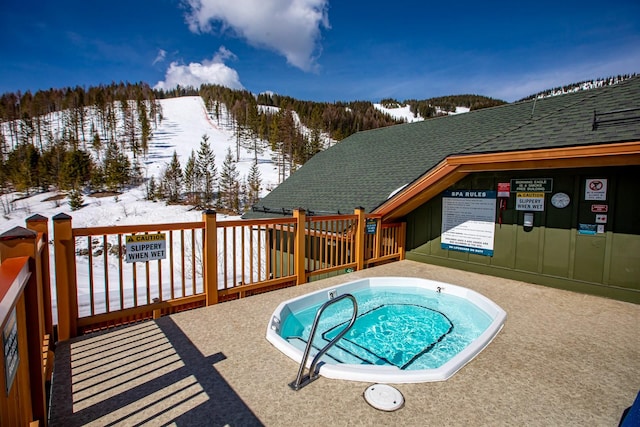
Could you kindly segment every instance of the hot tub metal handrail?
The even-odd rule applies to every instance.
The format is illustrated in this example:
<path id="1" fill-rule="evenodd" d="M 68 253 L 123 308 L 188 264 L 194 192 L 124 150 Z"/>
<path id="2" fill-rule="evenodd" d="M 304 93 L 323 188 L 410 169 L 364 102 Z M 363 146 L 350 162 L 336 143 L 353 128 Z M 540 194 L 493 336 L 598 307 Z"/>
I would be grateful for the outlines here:
<path id="1" fill-rule="evenodd" d="M 347 293 L 327 301 L 321 306 L 316 315 L 310 331 L 309 338 L 301 362 L 296 380 L 288 385 L 296 391 L 307 385 L 318 378 L 319 374 L 316 370 L 316 366 L 323 355 L 340 339 L 347 333 L 354 324 L 357 318 L 358 308 L 357 301 L 353 295 Z M 325 309 L 331 305 L 347 298 L 352 301 L 354 310 L 349 324 L 316 354 L 309 368 L 309 373 L 304 376 L 304 372 L 320 318 Z"/>

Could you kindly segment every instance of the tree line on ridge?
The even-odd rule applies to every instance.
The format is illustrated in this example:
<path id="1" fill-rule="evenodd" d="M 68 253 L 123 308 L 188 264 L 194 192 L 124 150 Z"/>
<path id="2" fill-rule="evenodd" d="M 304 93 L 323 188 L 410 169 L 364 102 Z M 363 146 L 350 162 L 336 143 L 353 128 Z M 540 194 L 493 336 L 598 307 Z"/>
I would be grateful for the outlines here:
<path id="1" fill-rule="evenodd" d="M 126 187 L 146 182 L 148 197 L 177 203 L 183 201 L 237 211 L 247 208 L 258 197 L 260 184 L 256 158 L 268 147 L 272 150 L 281 181 L 320 151 L 356 132 L 405 122 L 379 110 L 370 101 L 330 102 L 301 101 L 294 98 L 270 93 L 254 94 L 245 90 L 236 90 L 217 85 L 203 85 L 198 88 L 180 87 L 170 90 L 155 90 L 145 83 L 114 83 L 85 88 L 79 86 L 32 92 L 5 93 L 0 96 L 0 194 L 16 191 L 26 193 L 53 189 L 71 194 L 81 206 L 81 194 L 91 192 L 120 192 Z M 208 141 L 204 135 L 198 153 L 193 153 L 184 165 L 176 164 L 177 156 L 169 163 L 157 183 L 143 177 L 143 163 L 154 131 L 163 120 L 163 112 L 159 100 L 177 96 L 201 96 L 211 120 L 233 132 L 236 140 L 235 150 L 227 152 L 219 178 L 220 182 L 203 184 L 203 172 L 207 167 L 199 156 Z M 475 95 L 404 101 L 413 113 L 428 118 L 438 114 L 434 106 L 438 105 L 441 111 L 449 111 L 462 104 L 472 109 L 496 105 L 504 102 Z M 242 147 L 255 154 L 255 164 L 248 176 L 240 178 L 233 164 L 238 161 Z M 400 102 L 388 99 L 383 102 L 389 105 Z"/>

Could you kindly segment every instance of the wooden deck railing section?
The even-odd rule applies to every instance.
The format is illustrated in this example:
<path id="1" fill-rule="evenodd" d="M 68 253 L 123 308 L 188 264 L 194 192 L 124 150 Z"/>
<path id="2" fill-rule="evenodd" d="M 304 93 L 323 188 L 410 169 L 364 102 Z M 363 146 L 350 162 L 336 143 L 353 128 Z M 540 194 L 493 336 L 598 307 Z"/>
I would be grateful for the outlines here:
<path id="1" fill-rule="evenodd" d="M 0 425 L 47 425 L 47 408 L 46 389 L 50 380 L 53 366 L 53 329 L 50 280 L 49 276 L 48 219 L 35 214 L 26 221 L 28 228 L 16 227 L 0 235 L 0 320 L 3 350 L 0 354 Z"/>
<path id="2" fill-rule="evenodd" d="M 61 341 L 90 331 L 136 321 L 307 282 L 315 276 L 347 269 L 357 270 L 378 263 L 404 259 L 404 224 L 384 224 L 371 230 L 365 229 L 366 219 L 379 223 L 379 219 L 358 209 L 351 215 L 307 216 L 303 210 L 295 210 L 292 218 L 217 221 L 215 211 L 205 211 L 200 222 L 80 228 L 73 228 L 71 216 L 62 213 L 53 218 L 58 316 L 58 336 Z M 162 233 L 167 252 L 162 259 L 144 262 L 127 263 L 126 240 L 134 235 Z"/>
<path id="3" fill-rule="evenodd" d="M 25 220 L 27 228 L 16 227 L 0 235 L 0 321 L 4 351 L 0 352 L 0 404 L 0 425 L 47 425 L 47 404 L 46 395 L 52 372 L 55 340 L 65 340 L 88 331 L 159 316 L 181 310 L 208 305 L 288 286 L 303 284 L 317 276 L 365 268 L 370 265 L 404 259 L 405 224 L 380 224 L 380 218 L 357 209 L 353 215 L 307 216 L 303 210 L 295 210 L 292 218 L 217 221 L 215 211 L 205 211 L 200 222 L 80 228 L 73 228 L 71 217 L 63 213 L 53 217 L 57 329 L 54 329 L 49 259 L 48 219 L 37 214 Z M 162 233 L 166 254 L 159 259 L 145 262 L 127 262 L 127 237 Z"/>

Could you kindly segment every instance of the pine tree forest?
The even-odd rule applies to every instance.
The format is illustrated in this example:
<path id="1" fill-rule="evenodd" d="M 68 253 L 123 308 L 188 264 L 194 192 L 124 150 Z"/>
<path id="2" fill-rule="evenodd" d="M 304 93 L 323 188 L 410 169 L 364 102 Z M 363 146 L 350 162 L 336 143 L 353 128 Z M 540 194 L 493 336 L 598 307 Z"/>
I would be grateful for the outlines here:
<path id="1" fill-rule="evenodd" d="M 69 194 L 117 193 L 128 187 L 145 183 L 148 198 L 173 203 L 185 203 L 237 212 L 250 208 L 259 198 L 260 176 L 257 166 L 258 155 L 268 148 L 272 150 L 281 182 L 314 155 L 355 132 L 398 124 L 404 122 L 378 110 L 370 101 L 336 102 L 332 103 L 304 101 L 269 93 L 256 95 L 246 90 L 234 90 L 218 85 L 203 85 L 199 88 L 180 87 L 167 91 L 154 90 L 145 83 L 121 83 L 88 88 L 79 87 L 20 93 L 6 93 L 0 96 L 0 194 L 16 191 L 27 194 L 39 191 L 55 190 Z M 141 170 L 154 131 L 164 118 L 159 99 L 179 96 L 201 96 L 211 120 L 234 133 L 235 147 L 224 159 L 224 170 L 216 171 L 214 156 L 206 135 L 202 136 L 199 149 L 181 164 L 176 154 L 157 181 L 143 178 Z M 465 99 L 453 97 L 437 99 L 444 105 L 458 106 L 463 101 L 472 109 L 496 105 L 504 102 L 474 95 L 464 95 Z M 246 177 L 237 176 L 233 162 L 238 162 L 241 148 L 255 153 L 255 165 Z M 414 113 L 427 117 L 434 117 L 433 100 L 407 102 Z M 389 106 L 401 103 L 388 98 L 383 104 Z"/>

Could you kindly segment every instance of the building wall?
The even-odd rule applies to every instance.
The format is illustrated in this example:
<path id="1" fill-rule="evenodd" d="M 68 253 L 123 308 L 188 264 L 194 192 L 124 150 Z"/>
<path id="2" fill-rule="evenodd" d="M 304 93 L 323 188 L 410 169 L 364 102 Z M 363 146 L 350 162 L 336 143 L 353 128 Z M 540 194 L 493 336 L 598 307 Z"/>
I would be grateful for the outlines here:
<path id="1" fill-rule="evenodd" d="M 500 212 L 499 200 L 496 204 L 496 218 L 493 257 L 441 249 L 442 194 L 407 215 L 407 258 L 415 260 L 572 290 L 640 303 L 640 166 L 623 167 L 479 173 L 471 175 L 456 184 L 451 190 L 497 190 L 498 184 L 515 179 L 538 178 L 551 178 L 553 182 L 552 192 L 545 193 L 544 211 L 534 213 L 533 228 L 527 231 L 523 226 L 524 211 L 515 210 L 516 194 L 512 192 L 506 202 L 506 208 Z M 586 199 L 585 188 L 588 179 L 606 179 L 607 188 L 605 200 L 592 201 Z M 556 208 L 550 202 L 552 195 L 562 191 L 571 197 L 570 204 L 564 208 Z M 597 224 L 596 215 L 606 215 L 605 229 L 590 235 L 589 229 Z M 602 210 L 605 205 L 607 213 L 591 211 Z"/>

